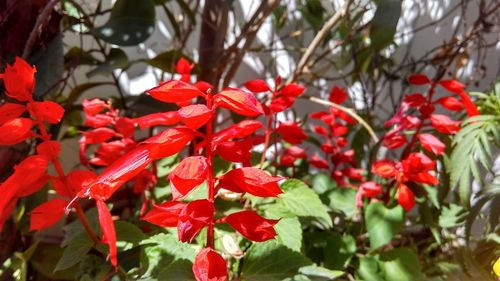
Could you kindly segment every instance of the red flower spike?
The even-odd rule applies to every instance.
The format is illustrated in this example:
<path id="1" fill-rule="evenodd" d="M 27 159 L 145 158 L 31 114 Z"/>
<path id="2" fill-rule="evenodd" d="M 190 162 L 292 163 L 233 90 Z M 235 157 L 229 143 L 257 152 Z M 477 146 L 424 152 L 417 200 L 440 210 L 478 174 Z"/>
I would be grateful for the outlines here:
<path id="1" fill-rule="evenodd" d="M 254 93 L 258 93 L 270 91 L 270 89 L 266 82 L 262 80 L 252 80 L 244 83 L 244 86 L 250 91 Z"/>
<path id="2" fill-rule="evenodd" d="M 178 237 L 181 242 L 191 242 L 205 226 L 212 222 L 215 211 L 213 203 L 205 199 L 201 200 L 197 200 L 189 202 L 182 210 L 179 216 L 178 225 L 177 224 L 178 232 Z"/>
<path id="3" fill-rule="evenodd" d="M 183 123 L 190 128 L 194 130 L 198 129 L 204 125 L 212 118 L 213 112 L 212 110 L 208 109 L 206 105 L 198 104 L 193 105 L 189 105 L 181 108 L 177 111 Z"/>
<path id="4" fill-rule="evenodd" d="M 88 116 L 93 116 L 99 113 L 105 109 L 105 108 L 109 108 L 109 106 L 106 102 L 96 98 L 91 100 L 85 99 L 83 100 L 82 104 L 84 111 L 88 119 Z"/>
<path id="5" fill-rule="evenodd" d="M 395 177 L 398 173 L 398 169 L 396 167 L 396 163 L 392 161 L 388 160 L 381 160 L 373 163 L 372 168 L 372 172 L 381 177 L 386 178 L 391 178 Z"/>
<path id="6" fill-rule="evenodd" d="M 439 114 L 432 114 L 430 117 L 431 125 L 438 131 L 445 134 L 454 134 L 456 133 L 460 130 L 460 126 L 461 122 L 452 120 L 448 116 Z"/>
<path id="7" fill-rule="evenodd" d="M 423 104 L 427 102 L 427 99 L 423 94 L 419 93 L 413 93 L 415 94 L 405 95 L 404 98 L 404 102 L 405 102 L 411 107 L 419 107 L 423 105 Z"/>
<path id="8" fill-rule="evenodd" d="M 180 212 L 185 208 L 186 204 L 181 202 L 173 201 L 168 201 L 170 202 L 165 202 L 159 205 L 153 205 L 153 208 L 141 219 L 162 227 L 176 227 L 178 223 Z"/>
<path id="9" fill-rule="evenodd" d="M 64 108 L 57 103 L 50 101 L 44 101 L 42 102 L 32 102 L 33 107 L 29 109 L 31 109 L 36 117 L 51 124 L 56 124 L 60 122 L 64 114 Z"/>
<path id="10" fill-rule="evenodd" d="M 36 71 L 36 68 L 31 66 L 25 61 L 17 56 L 13 65 L 7 65 L 7 66 L 3 75 L 2 74 L 3 78 L 7 96 L 15 99 L 19 101 L 26 101 L 31 98 L 34 90 L 35 82 L 34 75 Z"/>
<path id="11" fill-rule="evenodd" d="M 16 118 L 6 122 L 0 126 L 0 145 L 12 145 L 16 144 L 25 140 L 33 135 L 31 129 L 34 124 L 32 120 L 27 118 Z"/>
<path id="12" fill-rule="evenodd" d="M 404 184 L 400 184 L 397 189 L 397 198 L 399 205 L 401 205 L 405 211 L 409 211 L 414 207 L 416 203 L 415 202 L 414 195 L 410 188 Z"/>
<path id="13" fill-rule="evenodd" d="M 228 215 L 224 220 L 229 224 L 237 231 L 246 238 L 252 241 L 261 242 L 269 240 L 274 238 L 277 234 L 273 226 L 280 220 L 275 220 L 263 218 L 254 211 L 250 210 L 246 210 Z"/>
<path id="14" fill-rule="evenodd" d="M 230 162 L 243 163 L 244 166 L 250 166 L 250 159 L 251 155 L 250 151 L 253 145 L 251 139 L 247 138 L 246 140 L 240 141 L 235 142 L 231 141 L 224 142 L 217 145 L 216 152 L 218 154 L 225 160 Z"/>
<path id="15" fill-rule="evenodd" d="M 65 213 L 65 209 L 68 204 L 68 201 L 60 198 L 55 198 L 43 203 L 35 208 L 30 212 L 30 231 L 38 230 L 42 230 L 47 228 L 53 225 L 59 221 L 63 217 Z"/>
<path id="16" fill-rule="evenodd" d="M 205 96 L 204 93 L 194 86 L 185 82 L 176 80 L 171 80 L 160 85 L 147 91 L 152 97 L 156 99 L 161 101 L 170 103 L 185 102 L 189 101 L 194 98 L 200 96 Z"/>
<path id="17" fill-rule="evenodd" d="M 257 100 L 253 94 L 237 89 L 228 88 L 214 96 L 214 100 L 216 105 L 230 110 L 240 115 L 254 117 L 260 115 L 264 113 L 261 104 Z"/>
<path id="18" fill-rule="evenodd" d="M 201 156 L 192 156 L 184 159 L 178 164 L 168 177 L 170 181 L 172 190 L 173 198 L 174 199 L 188 195 L 193 189 L 202 183 L 206 180 L 207 170 L 208 165 L 205 157 Z"/>
<path id="19" fill-rule="evenodd" d="M 143 141 L 143 143 L 150 144 L 155 144 L 151 148 L 151 158 L 156 159 L 167 157 L 177 153 L 181 151 L 194 137 L 194 133 L 191 129 L 184 127 L 178 127 L 176 128 L 171 128 L 163 131 L 157 135 Z"/>
<path id="20" fill-rule="evenodd" d="M 291 83 L 286 85 L 278 92 L 281 94 L 281 95 L 291 97 L 297 97 L 299 96 L 305 91 L 305 87 L 301 85 L 295 83 Z"/>
<path id="21" fill-rule="evenodd" d="M 172 112 L 167 112 L 155 113 L 147 115 L 132 119 L 135 124 L 141 129 L 149 128 L 155 126 L 169 126 L 174 125 L 180 122 L 180 117 L 177 111 L 170 111 Z"/>
<path id="22" fill-rule="evenodd" d="M 205 248 L 199 252 L 195 258 L 192 269 L 194 274 L 197 281 L 227 281 L 227 274 L 226 263 L 224 259 L 217 252 L 210 248 Z"/>
<path id="23" fill-rule="evenodd" d="M 450 92 L 454 93 L 460 96 L 461 99 L 469 117 L 479 115 L 479 112 L 476 106 L 473 102 L 468 94 L 464 91 L 465 85 L 455 80 L 441 80 L 438 84 Z"/>
<path id="24" fill-rule="evenodd" d="M 45 155 L 49 157 L 50 159 L 54 159 L 58 158 L 59 155 L 61 150 L 61 144 L 57 141 L 45 141 L 43 142 L 37 146 L 37 153 L 41 155 Z"/>
<path id="25" fill-rule="evenodd" d="M 329 101 L 334 102 L 332 103 L 340 104 L 344 102 L 348 97 L 348 95 L 345 89 L 335 86 L 334 85 L 329 95 Z"/>
<path id="26" fill-rule="evenodd" d="M 232 170 L 222 176 L 219 181 L 219 188 L 224 188 L 239 193 L 249 193 L 256 196 L 263 197 L 277 197 L 282 192 L 278 185 L 278 181 L 282 179 L 281 177 L 275 177 L 271 176 L 264 171 L 253 167 L 246 167 Z"/>
<path id="27" fill-rule="evenodd" d="M 408 77 L 408 82 L 415 85 L 423 85 L 428 84 L 431 82 L 429 78 L 425 75 L 421 74 L 414 74 Z"/>
<path id="28" fill-rule="evenodd" d="M 447 96 L 437 99 L 435 102 L 439 104 L 443 107 L 449 110 L 456 111 L 460 111 L 464 109 L 462 102 L 457 99 L 453 97 Z"/>
<path id="29" fill-rule="evenodd" d="M 2 124 L 14 119 L 20 116 L 26 111 L 26 107 L 24 105 L 12 103 L 5 103 L 0 106 L 0 124 Z"/>
<path id="30" fill-rule="evenodd" d="M 294 97 L 284 96 L 279 96 L 279 97 L 272 99 L 271 103 L 269 106 L 270 109 L 274 112 L 279 113 L 277 112 L 282 112 L 287 109 L 291 107 L 295 102 L 295 98 Z"/>
<path id="31" fill-rule="evenodd" d="M 445 144 L 443 143 L 437 138 L 430 134 L 419 134 L 418 137 L 421 143 L 423 148 L 435 154 L 436 155 L 440 155 L 444 153 L 445 148 Z"/>
<path id="32" fill-rule="evenodd" d="M 307 135 L 300 126 L 295 122 L 282 122 L 276 130 L 279 134 L 280 133 L 285 141 L 291 144 L 297 145 L 301 143 L 309 137 Z"/>
<path id="33" fill-rule="evenodd" d="M 118 264 L 117 257 L 116 238 L 116 234 L 113 220 L 111 214 L 104 201 L 100 200 L 96 200 L 96 202 L 98 213 L 99 222 L 103 233 L 103 240 L 108 244 L 109 248 L 109 255 L 111 263 L 116 269 Z"/>

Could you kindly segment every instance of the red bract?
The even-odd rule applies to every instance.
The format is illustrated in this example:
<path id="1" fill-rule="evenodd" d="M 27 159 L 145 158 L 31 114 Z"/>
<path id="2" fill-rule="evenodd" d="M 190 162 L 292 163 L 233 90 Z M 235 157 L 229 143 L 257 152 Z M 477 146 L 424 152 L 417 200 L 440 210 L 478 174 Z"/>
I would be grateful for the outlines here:
<path id="1" fill-rule="evenodd" d="M 249 90 L 254 93 L 259 93 L 263 92 L 270 91 L 270 89 L 266 82 L 262 80 L 252 80 L 244 83 L 244 86 Z"/>
<path id="2" fill-rule="evenodd" d="M 116 120 L 116 121 L 114 126 L 116 131 L 126 138 L 133 138 L 135 128 L 134 127 L 134 122 L 130 119 L 125 117 L 121 117 Z"/>
<path id="3" fill-rule="evenodd" d="M 180 214 L 177 227 L 179 240 L 183 242 L 191 242 L 203 228 L 213 221 L 213 216 L 215 211 L 213 203 L 207 200 L 203 199 L 189 202 L 182 210 Z"/>
<path id="4" fill-rule="evenodd" d="M 169 126 L 174 125 L 180 122 L 180 117 L 177 111 L 170 111 L 172 112 L 167 112 L 155 113 L 143 116 L 133 119 L 134 123 L 141 129 L 149 128 L 155 126 Z"/>
<path id="5" fill-rule="evenodd" d="M 264 171 L 253 167 L 246 167 L 244 168 L 235 169 L 228 172 L 221 177 L 219 183 L 219 188 L 223 188 L 240 193 L 249 193 L 256 196 L 263 197 L 276 197 L 283 192 L 280 189 L 277 182 L 281 180 L 281 177 L 275 177 L 271 176 Z"/>
<path id="6" fill-rule="evenodd" d="M 237 89 L 233 89 L 229 88 L 221 92 L 214 96 L 214 100 L 216 105 L 220 107 L 226 108 L 234 112 L 244 116 L 248 116 L 252 117 L 257 116 L 263 114 L 262 107 L 253 94 Z"/>
<path id="7" fill-rule="evenodd" d="M 440 155 L 444 153 L 445 148 L 445 144 L 443 143 L 438 139 L 437 138 L 430 134 L 419 134 L 418 137 L 421 143 L 423 148 L 435 154 L 436 155 Z"/>
<path id="8" fill-rule="evenodd" d="M 295 102 L 295 98 L 294 97 L 284 96 L 279 96 L 279 97 L 272 99 L 271 103 L 269 106 L 270 109 L 274 112 L 279 113 L 277 112 L 282 112 L 287 109 L 291 107 L 294 103 Z"/>
<path id="9" fill-rule="evenodd" d="M 440 114 L 432 114 L 430 117 L 431 125 L 438 131 L 445 134 L 454 134 L 456 133 L 460 130 L 460 126 L 461 122 L 452 120 L 448 116 Z"/>
<path id="10" fill-rule="evenodd" d="M 461 99 L 469 117 L 479 115 L 479 112 L 476 106 L 472 101 L 468 94 L 464 91 L 465 85 L 464 85 L 458 81 L 454 80 L 443 80 L 439 82 L 440 87 L 441 86 L 450 92 L 454 93 L 460 96 Z"/>
<path id="11" fill-rule="evenodd" d="M 210 248 L 205 248 L 198 253 L 196 257 L 192 268 L 197 281 L 223 281 L 227 280 L 226 262 L 217 252 Z"/>
<path id="12" fill-rule="evenodd" d="M 24 105 L 12 103 L 5 103 L 0 106 L 0 124 L 2 124 L 18 117 L 23 113 L 26 111 L 26 107 Z"/>
<path id="13" fill-rule="evenodd" d="M 253 145 L 251 140 L 252 139 L 248 138 L 241 141 L 228 141 L 218 144 L 216 149 L 216 153 L 224 159 L 224 160 L 232 162 L 241 163 L 245 166 L 250 166 L 250 158 L 251 156 L 250 151 Z"/>
<path id="14" fill-rule="evenodd" d="M 423 85 L 428 84 L 431 82 L 429 78 L 425 75 L 421 74 L 414 74 L 408 77 L 408 79 L 409 83 L 417 85 Z"/>
<path id="15" fill-rule="evenodd" d="M 152 97 L 156 99 L 161 101 L 170 103 L 185 102 L 189 101 L 194 98 L 200 96 L 205 96 L 204 93 L 194 86 L 185 82 L 176 80 L 173 80 L 166 82 L 157 87 L 151 89 L 147 91 Z"/>
<path id="16" fill-rule="evenodd" d="M 396 176 L 398 172 L 397 168 L 396 167 L 396 163 L 392 161 L 388 160 L 379 160 L 381 161 L 376 161 L 372 166 L 372 171 L 376 174 L 384 178 L 391 178 Z"/>
<path id="17" fill-rule="evenodd" d="M 185 203 L 174 201 L 168 201 L 170 202 L 165 202 L 159 205 L 153 205 L 153 207 L 142 219 L 156 225 L 164 227 L 174 227 L 178 225 L 179 215 L 186 205 Z"/>
<path id="18" fill-rule="evenodd" d="M 59 221 L 64 215 L 65 209 L 69 202 L 66 200 L 58 198 L 54 198 L 44 203 L 33 209 L 30 213 L 30 231 L 41 230 L 49 227 L 53 225 Z"/>
<path id="19" fill-rule="evenodd" d="M 98 176 L 94 172 L 85 170 L 74 170 L 67 174 L 65 178 L 56 178 L 52 179 L 52 183 L 56 192 L 60 195 L 68 198 L 72 198 L 79 193 L 82 189 L 90 184 Z"/>
<path id="20" fill-rule="evenodd" d="M 13 145 L 23 141 L 32 136 L 31 128 L 33 127 L 34 123 L 31 119 L 25 118 L 16 118 L 3 123 L 0 127 L 0 145 Z"/>
<path id="21" fill-rule="evenodd" d="M 438 103 L 445 108 L 449 110 L 456 111 L 460 111 L 464 109 L 464 107 L 462 103 L 457 99 L 453 97 L 445 96 L 447 97 L 442 97 L 436 100 L 435 102 Z"/>
<path id="22" fill-rule="evenodd" d="M 224 220 L 229 224 L 236 230 L 241 234 L 248 239 L 252 241 L 260 242 L 265 241 L 272 239 L 276 236 L 276 231 L 274 230 L 274 226 L 279 220 L 266 219 L 257 214 L 255 211 L 250 210 L 246 210 L 228 215 Z"/>
<path id="23" fill-rule="evenodd" d="M 194 137 L 194 133 L 191 129 L 183 127 L 174 128 L 168 129 L 155 136 L 154 136 L 142 142 L 148 144 L 154 144 L 150 147 L 151 151 L 151 158 L 157 159 L 167 157 L 177 153 L 183 149 Z"/>
<path id="24" fill-rule="evenodd" d="M 383 189 L 382 186 L 374 182 L 370 181 L 362 183 L 359 187 L 358 190 L 356 197 L 356 205 L 359 209 L 360 208 L 362 207 L 362 198 L 365 197 L 373 198 L 381 194 Z"/>
<path id="25" fill-rule="evenodd" d="M 213 136 L 212 140 L 212 144 L 215 146 L 222 142 L 238 138 L 243 138 L 248 136 L 252 134 L 259 129 L 263 127 L 263 126 L 259 121 L 255 120 L 244 120 L 225 129 L 220 131 Z"/>
<path id="26" fill-rule="evenodd" d="M 117 269 L 117 257 L 116 238 L 116 234 L 113 220 L 110 212 L 107 207 L 105 202 L 101 200 L 96 200 L 97 207 L 98 213 L 99 221 L 103 234 L 103 241 L 109 245 L 109 252 L 110 260 L 113 266 Z"/>
<path id="27" fill-rule="evenodd" d="M 348 95 L 345 89 L 335 86 L 334 86 L 331 91 L 329 95 L 329 101 L 334 102 L 332 103 L 340 104 L 344 102 L 348 97 Z"/>
<path id="28" fill-rule="evenodd" d="M 64 110 L 62 106 L 54 102 L 50 101 L 36 102 L 37 101 L 30 103 L 29 109 L 33 111 L 32 115 L 41 120 L 53 124 L 59 123 L 64 114 Z"/>
<path id="29" fill-rule="evenodd" d="M 179 109 L 178 113 L 183 123 L 190 128 L 195 130 L 201 127 L 207 123 L 212 117 L 213 111 L 207 108 L 207 106 L 200 104 L 192 105 L 183 107 Z"/>
<path id="30" fill-rule="evenodd" d="M 186 158 L 179 163 L 169 176 L 172 192 L 173 198 L 175 199 L 186 196 L 188 194 L 196 187 L 206 180 L 207 166 L 206 158 L 202 156 L 192 156 Z"/>
<path id="31" fill-rule="evenodd" d="M 409 211 L 416 205 L 413 192 L 404 184 L 400 184 L 397 189 L 397 197 L 398 203 L 402 206 L 404 210 Z"/>
<path id="32" fill-rule="evenodd" d="M 31 66 L 27 62 L 17 56 L 13 65 L 7 65 L 4 73 L 0 77 L 3 78 L 7 96 L 15 99 L 19 101 L 26 101 L 31 99 L 35 84 L 34 73 L 36 72 L 36 68 Z"/>
<path id="33" fill-rule="evenodd" d="M 329 167 L 329 166 L 327 161 L 316 154 L 317 155 L 313 155 L 309 162 L 310 164 L 319 169 L 328 169 Z"/>
<path id="34" fill-rule="evenodd" d="M 284 96 L 293 97 L 297 97 L 301 95 L 305 90 L 305 89 L 306 88 L 301 85 L 295 83 L 291 83 L 286 85 L 281 89 L 280 89 L 279 93 Z"/>
<path id="35" fill-rule="evenodd" d="M 51 159 L 57 159 L 61 150 L 61 145 L 59 142 L 55 141 L 44 141 L 37 146 L 37 153 L 41 155 L 45 155 Z"/>
<path id="36" fill-rule="evenodd" d="M 296 122 L 282 122 L 276 130 L 279 134 L 280 133 L 285 141 L 296 145 L 300 144 L 309 137 L 307 135 L 304 131 Z"/>
<path id="37" fill-rule="evenodd" d="M 88 118 L 88 116 L 92 116 L 97 114 L 104 110 L 105 108 L 109 108 L 109 105 L 105 102 L 99 99 L 91 99 L 93 100 L 84 99 L 82 103 L 83 109 Z"/>
<path id="38" fill-rule="evenodd" d="M 193 68 L 194 68 L 194 64 L 192 64 L 187 60 L 183 57 L 177 62 L 176 68 L 176 72 L 180 74 L 181 74 L 181 80 L 185 82 L 189 82 L 190 78 L 190 74 Z"/>

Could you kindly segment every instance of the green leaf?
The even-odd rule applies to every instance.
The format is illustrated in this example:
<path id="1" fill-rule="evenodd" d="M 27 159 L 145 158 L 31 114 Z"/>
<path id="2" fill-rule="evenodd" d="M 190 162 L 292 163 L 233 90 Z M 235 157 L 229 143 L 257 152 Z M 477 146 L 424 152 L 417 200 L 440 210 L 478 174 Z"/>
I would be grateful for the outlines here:
<path id="1" fill-rule="evenodd" d="M 371 45 L 375 51 L 379 51 L 390 45 L 393 41 L 399 19 L 401 15 L 402 0 L 380 0 L 371 23 L 370 33 L 369 34 L 371 42 Z"/>
<path id="2" fill-rule="evenodd" d="M 291 249 L 295 251 L 300 252 L 302 245 L 302 228 L 299 219 L 296 217 L 292 217 L 290 218 L 281 218 L 279 222 L 274 226 L 274 228 L 277 234 L 276 240 L 280 243 Z"/>
<path id="3" fill-rule="evenodd" d="M 393 236 L 399 232 L 403 225 L 404 219 L 404 212 L 402 207 L 398 205 L 391 209 L 386 208 L 382 202 L 376 202 L 368 205 L 365 210 L 365 219 L 369 237 L 371 250 L 374 250 L 388 243 L 393 237 Z"/>
<path id="4" fill-rule="evenodd" d="M 301 267 L 311 264 L 311 261 L 306 257 L 301 254 L 290 249 L 274 241 L 268 241 L 266 242 L 253 244 L 248 250 L 243 262 L 242 274 L 243 280 L 250 281 L 260 281 L 264 280 L 268 281 L 283 280 L 284 278 L 293 277 Z"/>
<path id="5" fill-rule="evenodd" d="M 135 225 L 131 223 L 124 221 L 115 221 L 115 229 L 117 236 L 117 246 L 121 251 L 125 251 L 130 249 L 139 245 L 142 240 L 146 239 L 146 235 Z"/>
<path id="6" fill-rule="evenodd" d="M 345 269 L 349 264 L 351 259 L 356 251 L 356 243 L 355 238 L 349 235 L 345 236 L 341 236 L 340 234 L 334 233 L 327 239 L 327 243 L 324 249 L 324 266 L 330 269 L 334 269 L 339 270 Z"/>
<path id="7" fill-rule="evenodd" d="M 325 10 L 320 0 L 306 0 L 306 5 L 303 6 L 299 8 L 300 11 L 307 22 L 312 26 L 315 31 L 319 31 L 322 26 L 322 22 L 323 24 Z"/>
<path id="8" fill-rule="evenodd" d="M 93 246 L 93 242 L 88 236 L 86 232 L 83 232 L 78 235 L 69 241 L 67 246 L 65 247 L 61 257 L 58 262 L 54 270 L 54 272 L 67 269 L 75 265 L 80 262 L 86 257 L 87 253 L 91 250 Z"/>
<path id="9" fill-rule="evenodd" d="M 345 274 L 343 273 L 345 272 L 334 270 L 326 269 L 326 268 L 315 265 L 311 265 L 309 266 L 302 267 L 299 269 L 299 273 L 303 274 L 309 278 L 309 280 L 316 281 L 320 281 L 333 280 Z"/>
<path id="10" fill-rule="evenodd" d="M 449 207 L 443 207 L 441 212 L 439 216 L 439 226 L 446 228 L 455 227 L 464 224 L 468 214 L 464 208 L 458 205 L 454 204 L 450 204 Z"/>
<path id="11" fill-rule="evenodd" d="M 369 256 L 365 256 L 360 258 L 359 262 L 359 266 L 357 272 L 360 277 L 364 280 L 369 281 L 382 281 L 384 280 L 380 274 L 378 262 L 377 257 Z"/>
<path id="12" fill-rule="evenodd" d="M 324 173 L 318 173 L 313 176 L 312 181 L 312 187 L 315 192 L 320 195 L 325 193 L 330 190 L 336 187 L 336 183 L 332 181 L 331 177 L 328 174 Z"/>
<path id="13" fill-rule="evenodd" d="M 295 179 L 289 179 L 282 184 L 281 187 L 285 194 L 280 195 L 280 201 L 294 214 L 300 217 L 311 217 L 319 219 L 321 223 L 327 227 L 332 227 L 332 221 L 325 205 L 321 201 L 318 195 L 302 181 Z"/>
<path id="14" fill-rule="evenodd" d="M 380 264 L 382 272 L 386 280 L 411 281 L 416 281 L 421 280 L 422 276 L 420 264 L 418 258 L 414 252 L 410 249 L 406 248 L 399 248 L 380 254 Z"/>
<path id="15" fill-rule="evenodd" d="M 340 212 L 344 214 L 348 219 L 352 219 L 354 215 L 358 212 L 356 205 L 356 196 L 357 190 L 350 188 L 337 188 L 333 190 L 328 194 L 329 203 L 329 207 L 335 212 Z"/>
<path id="16" fill-rule="evenodd" d="M 155 26 L 155 9 L 153 0 L 143 0 L 139 1 L 131 0 L 117 0 L 112 9 L 111 15 L 107 23 L 100 27 L 92 30 L 92 33 L 101 39 L 109 43 L 121 46 L 133 46 L 143 42 L 154 32 Z"/>
<path id="17" fill-rule="evenodd" d="M 128 58 L 124 51 L 120 49 L 116 48 L 112 48 L 106 58 L 105 62 L 101 64 L 96 68 L 92 70 L 86 74 L 88 78 L 90 78 L 96 75 L 107 75 L 111 74 L 113 70 L 127 67 L 128 63 Z"/>

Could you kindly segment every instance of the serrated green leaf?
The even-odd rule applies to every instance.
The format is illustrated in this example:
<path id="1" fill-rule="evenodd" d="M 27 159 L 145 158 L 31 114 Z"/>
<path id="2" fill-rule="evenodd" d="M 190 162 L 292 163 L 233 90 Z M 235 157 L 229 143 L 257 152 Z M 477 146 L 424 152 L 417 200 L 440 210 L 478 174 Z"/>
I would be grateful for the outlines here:
<path id="1" fill-rule="evenodd" d="M 333 190 L 328 194 L 329 203 L 329 207 L 334 211 L 343 213 L 348 219 L 352 219 L 358 211 L 356 204 L 356 196 L 357 190 L 350 188 L 337 188 Z"/>
<path id="2" fill-rule="evenodd" d="M 69 241 L 67 246 L 65 247 L 61 257 L 58 262 L 53 272 L 64 270 L 69 268 L 75 265 L 80 262 L 86 257 L 87 253 L 91 250 L 93 246 L 93 242 L 88 236 L 86 232 L 83 232 L 78 235 Z"/>
<path id="3" fill-rule="evenodd" d="M 325 173 L 318 173 L 313 176 L 312 181 L 312 187 L 315 192 L 320 195 L 325 193 L 330 190 L 336 187 L 336 183 L 332 181 L 331 177 Z"/>
<path id="4" fill-rule="evenodd" d="M 386 244 L 399 232 L 403 225 L 404 219 L 404 212 L 402 207 L 398 205 L 391 209 L 385 207 L 382 202 L 376 202 L 368 205 L 365 210 L 365 219 L 370 241 L 370 248 L 374 250 Z"/>

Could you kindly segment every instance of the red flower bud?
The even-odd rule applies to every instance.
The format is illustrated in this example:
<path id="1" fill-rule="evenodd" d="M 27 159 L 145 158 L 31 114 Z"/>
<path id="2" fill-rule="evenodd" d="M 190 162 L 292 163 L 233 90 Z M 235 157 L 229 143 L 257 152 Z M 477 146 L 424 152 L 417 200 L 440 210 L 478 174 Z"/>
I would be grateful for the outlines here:
<path id="1" fill-rule="evenodd" d="M 250 210 L 246 210 L 228 215 L 224 220 L 229 224 L 242 235 L 246 238 L 252 241 L 261 242 L 266 241 L 272 239 L 276 236 L 276 232 L 273 227 L 279 220 L 266 219 L 257 214 L 255 211 Z"/>
<path id="2" fill-rule="evenodd" d="M 219 183 L 219 188 L 224 188 L 239 193 L 249 193 L 256 196 L 263 197 L 276 197 L 283 192 L 280 189 L 277 182 L 281 180 L 281 177 L 274 177 L 259 169 L 251 167 L 246 167 L 244 168 L 235 169 L 228 172 L 221 177 Z"/>
<path id="3" fill-rule="evenodd" d="M 216 105 L 230 110 L 241 115 L 251 117 L 260 115 L 264 113 L 261 104 L 257 100 L 253 94 L 237 89 L 228 88 L 214 96 L 214 100 Z"/>
<path id="4" fill-rule="evenodd" d="M 210 248 L 205 248 L 199 252 L 195 258 L 192 269 L 194 274 L 197 281 L 227 281 L 227 275 L 226 262 L 217 252 Z"/>
<path id="5" fill-rule="evenodd" d="M 244 86 L 249 90 L 254 93 L 259 93 L 263 92 L 270 91 L 270 89 L 266 82 L 262 80 L 252 80 L 244 83 Z"/>

